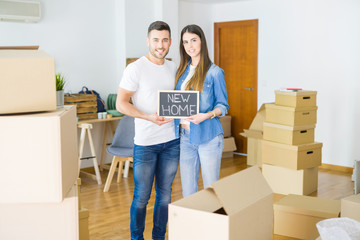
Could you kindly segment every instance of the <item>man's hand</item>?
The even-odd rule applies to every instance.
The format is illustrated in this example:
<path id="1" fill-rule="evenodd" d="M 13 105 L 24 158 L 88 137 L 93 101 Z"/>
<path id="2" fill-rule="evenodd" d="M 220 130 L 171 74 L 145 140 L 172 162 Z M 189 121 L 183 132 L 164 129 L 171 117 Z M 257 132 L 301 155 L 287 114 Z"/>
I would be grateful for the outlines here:
<path id="1" fill-rule="evenodd" d="M 173 119 L 165 119 L 165 117 L 161 117 L 157 115 L 157 113 L 154 114 L 150 115 L 149 114 L 149 118 L 148 120 L 160 126 L 169 122 L 173 121 Z"/>

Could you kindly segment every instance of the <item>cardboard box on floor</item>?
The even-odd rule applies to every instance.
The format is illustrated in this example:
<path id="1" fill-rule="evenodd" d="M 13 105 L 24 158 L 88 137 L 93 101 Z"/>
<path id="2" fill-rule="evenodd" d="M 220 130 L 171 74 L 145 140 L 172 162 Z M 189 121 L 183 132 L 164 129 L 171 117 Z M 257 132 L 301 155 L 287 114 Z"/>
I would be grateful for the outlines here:
<path id="1" fill-rule="evenodd" d="M 224 138 L 231 137 L 231 116 L 229 115 L 225 115 L 227 116 L 219 117 L 219 119 L 223 129 L 224 135 L 223 133 L 224 137 Z"/>
<path id="2" fill-rule="evenodd" d="M 240 133 L 240 135 L 246 137 L 247 139 L 247 164 L 250 165 L 258 165 L 260 168 L 262 164 L 261 159 L 262 148 L 261 150 L 261 142 L 263 138 L 263 124 L 265 120 L 265 104 L 263 104 L 258 111 L 249 128 L 250 129 L 244 129 L 244 133 Z"/>
<path id="3" fill-rule="evenodd" d="M 22 113 L 27 112 L 48 111 L 56 109 L 56 98 L 55 75 L 55 62 L 54 58 L 50 56 L 43 51 L 30 49 L 26 50 L 20 49 L 0 49 L 0 102 L 5 103 L 0 105 L 0 114 Z"/>
<path id="4" fill-rule="evenodd" d="M 79 216 L 77 192 L 75 181 L 62 202 L 58 203 L 22 203 L 0 204 L 0 221 L 1 225 L 0 230 L 0 239 L 15 239 L 58 240 L 79 240 Z M 28 180 L 29 179 L 25 179 L 24 182 Z"/>
<path id="5" fill-rule="evenodd" d="M 278 166 L 287 168 L 297 170 L 308 168 L 316 167 L 321 165 L 321 153 L 322 143 L 314 143 L 298 145 L 290 145 L 277 143 L 264 140 L 262 142 L 262 163 Z"/>
<path id="6" fill-rule="evenodd" d="M 233 153 L 236 149 L 235 141 L 234 137 L 226 137 L 228 138 L 224 138 L 224 150 L 223 148 L 222 158 L 226 158 L 233 157 Z"/>
<path id="7" fill-rule="evenodd" d="M 169 240 L 197 240 L 201 239 L 212 240 L 237 240 L 244 239 L 268 240 L 272 238 L 273 215 L 273 195 L 271 190 L 261 173 L 258 167 L 254 166 L 224 178 L 212 184 L 210 188 L 205 189 L 187 197 L 174 202 L 169 205 Z"/>
<path id="8" fill-rule="evenodd" d="M 298 108 L 291 107 L 281 106 L 273 104 L 266 104 L 266 122 L 291 126 L 298 126 L 316 124 L 317 118 L 317 106 L 307 107 L 296 107 Z"/>
<path id="9" fill-rule="evenodd" d="M 325 199 L 321 198 L 290 194 L 287 196 L 274 203 L 274 234 L 282 235 L 301 239 L 312 240 L 316 239 L 319 235 L 316 225 L 316 223 L 325 219 L 339 217 L 340 211 L 340 200 Z"/>
<path id="10" fill-rule="evenodd" d="M 288 194 L 292 194 L 307 195 L 311 193 L 316 191 L 318 186 L 318 167 L 308 168 L 307 169 L 295 170 L 282 167 L 264 164 L 262 166 L 262 173 L 270 186 L 275 193 L 287 195 Z"/>
<path id="11" fill-rule="evenodd" d="M 88 209 L 84 208 L 80 208 L 82 209 L 79 209 L 79 240 L 88 240 L 90 239 L 89 234 L 89 225 L 88 223 L 89 213 Z"/>
<path id="12" fill-rule="evenodd" d="M 341 217 L 347 217 L 356 220 L 360 222 L 360 194 L 356 194 L 358 195 L 352 195 L 341 199 Z"/>
<path id="13" fill-rule="evenodd" d="M 51 112 L 0 116 L 0 163 L 2 171 L 0 175 L 0 182 L 5 184 L 0 184 L 0 193 L 1 191 L 0 203 L 51 203 L 49 202 L 58 203 L 62 201 L 78 176 L 78 144 L 76 118 L 76 110 L 75 106 L 67 106 Z"/>

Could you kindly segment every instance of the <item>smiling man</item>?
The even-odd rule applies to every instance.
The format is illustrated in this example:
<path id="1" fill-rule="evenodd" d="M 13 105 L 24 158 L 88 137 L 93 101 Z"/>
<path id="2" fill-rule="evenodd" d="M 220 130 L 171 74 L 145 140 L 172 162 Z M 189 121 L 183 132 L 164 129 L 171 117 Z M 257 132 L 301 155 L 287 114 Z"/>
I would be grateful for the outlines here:
<path id="1" fill-rule="evenodd" d="M 155 178 L 155 183 L 156 197 L 154 209 L 152 238 L 156 240 L 164 240 L 168 218 L 168 205 L 171 201 L 172 183 L 177 172 L 180 150 L 180 146 L 179 138 L 175 137 L 174 125 L 173 121 L 158 116 L 156 112 L 157 108 L 157 100 L 158 90 L 173 90 L 175 83 L 176 66 L 174 62 L 165 59 L 171 44 L 171 34 L 170 27 L 165 22 L 157 21 L 149 25 L 146 42 L 150 50 L 147 55 L 128 65 L 124 72 L 123 77 L 120 83 L 117 99 L 117 110 L 125 114 L 135 118 L 135 130 L 133 162 L 133 174 L 135 186 L 133 200 L 130 211 L 130 216 L 131 220 L 130 227 L 132 240 L 142 240 L 145 226 L 146 209 L 151 193 L 153 183 Z M 131 97 L 133 105 L 129 103 Z"/>

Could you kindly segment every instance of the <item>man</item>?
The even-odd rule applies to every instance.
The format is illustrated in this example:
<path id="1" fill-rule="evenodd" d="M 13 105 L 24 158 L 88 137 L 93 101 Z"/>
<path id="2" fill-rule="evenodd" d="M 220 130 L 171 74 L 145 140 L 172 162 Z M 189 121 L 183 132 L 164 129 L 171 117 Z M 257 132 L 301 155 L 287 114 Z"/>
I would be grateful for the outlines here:
<path id="1" fill-rule="evenodd" d="M 175 84 L 176 64 L 165 59 L 171 44 L 171 34 L 169 26 L 165 22 L 157 21 L 149 25 L 146 42 L 150 50 L 147 55 L 128 65 L 124 72 L 123 77 L 120 83 L 117 99 L 117 109 L 124 114 L 135 117 L 135 130 L 133 164 L 133 173 L 135 186 L 133 200 L 130 211 L 131 222 L 130 227 L 132 240 L 143 239 L 143 234 L 145 226 L 146 207 L 151 194 L 152 185 L 155 177 L 155 183 L 156 197 L 154 209 L 152 238 L 156 240 L 165 239 L 166 228 L 168 217 L 168 205 L 171 201 L 172 183 L 174 179 L 178 166 L 180 150 L 180 140 L 175 137 L 174 125 L 172 120 L 167 119 L 160 117 L 156 114 L 158 90 L 173 90 Z M 132 97 L 133 105 L 128 102 Z"/>

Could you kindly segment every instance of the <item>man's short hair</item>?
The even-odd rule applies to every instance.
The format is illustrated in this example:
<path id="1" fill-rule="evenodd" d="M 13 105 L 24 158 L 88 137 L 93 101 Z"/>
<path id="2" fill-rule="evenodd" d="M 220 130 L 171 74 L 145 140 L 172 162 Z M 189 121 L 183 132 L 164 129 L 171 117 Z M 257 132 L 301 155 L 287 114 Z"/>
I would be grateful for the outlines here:
<path id="1" fill-rule="evenodd" d="M 156 21 L 152 23 L 151 23 L 148 28 L 148 37 L 149 35 L 152 30 L 159 30 L 157 31 L 167 30 L 169 33 L 170 38 L 171 36 L 171 32 L 170 28 L 168 24 L 162 21 Z"/>

